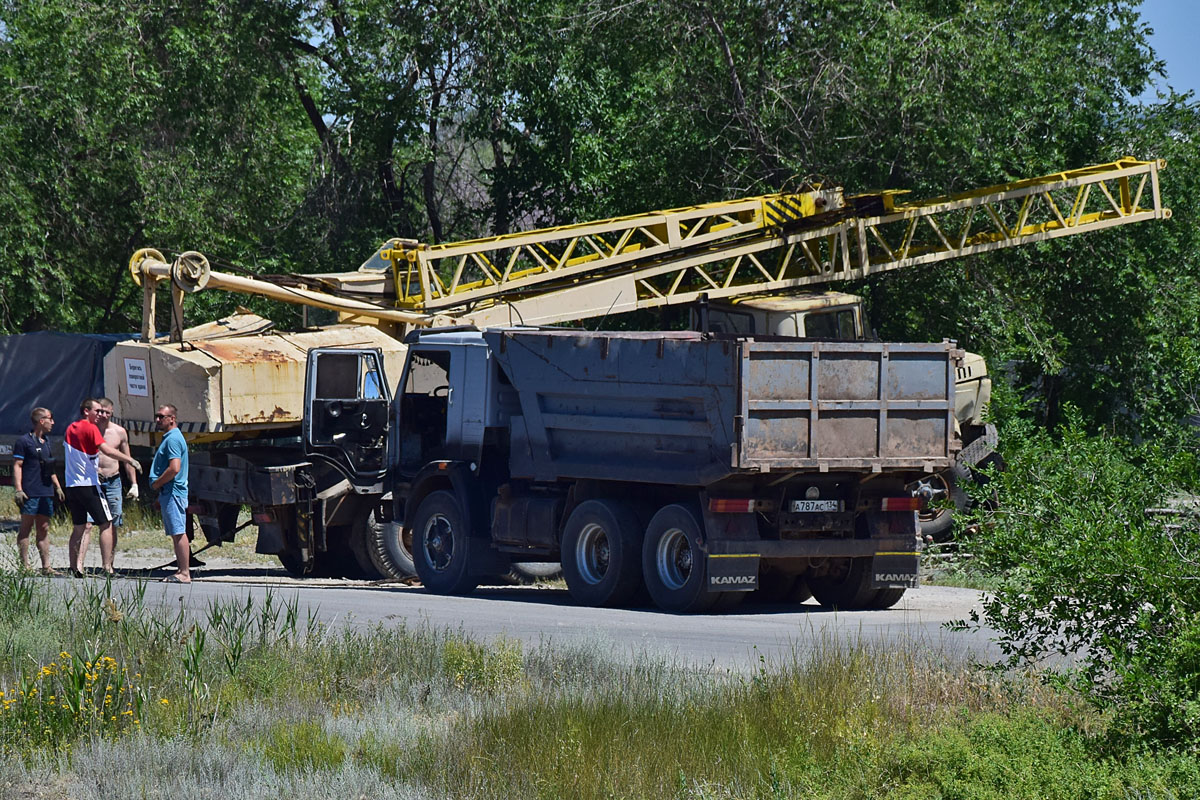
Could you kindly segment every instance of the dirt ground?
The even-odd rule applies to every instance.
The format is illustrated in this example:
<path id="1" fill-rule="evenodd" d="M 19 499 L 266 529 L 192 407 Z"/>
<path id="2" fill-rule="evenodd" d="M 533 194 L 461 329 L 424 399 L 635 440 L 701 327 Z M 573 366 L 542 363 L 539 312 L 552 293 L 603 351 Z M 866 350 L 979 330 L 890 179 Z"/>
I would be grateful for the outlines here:
<path id="1" fill-rule="evenodd" d="M 253 583 L 289 583 L 295 581 L 282 567 L 276 557 L 254 553 L 254 535 L 218 547 L 214 546 L 198 553 L 203 541 L 194 542 L 193 549 L 202 565 L 193 564 L 192 573 L 194 578 L 224 582 Z M 172 573 L 174 558 L 169 539 L 161 531 L 141 529 L 119 531 L 114 568 L 119 577 L 160 579 Z M 19 563 L 16 542 L 19 521 L 14 517 L 0 519 L 0 567 L 13 568 Z M 69 527 L 56 519 L 51 529 L 51 566 L 65 575 L 69 573 L 68 545 Z M 85 560 L 85 573 L 99 578 L 102 573 L 98 536 L 93 532 Z M 343 585 L 367 583 L 345 579 L 321 579 L 305 578 L 306 585 L 316 582 Z M 31 559 L 36 569 L 40 563 L 31 541 Z"/>
<path id="2" fill-rule="evenodd" d="M 142 503 L 126 501 L 124 528 L 118 530 L 118 540 L 114 563 L 115 572 L 122 577 L 160 579 L 174 572 L 171 542 L 162 530 L 158 515 Z M 257 533 L 252 528 L 235 537 L 234 542 L 208 548 L 198 555 L 202 565 L 193 564 L 193 577 L 208 580 L 235 582 L 290 582 L 294 580 L 282 567 L 276 557 L 253 552 Z M 19 561 L 16 543 L 19 519 L 10 487 L 0 487 L 0 568 L 15 568 Z M 65 575 L 69 575 L 68 543 L 71 526 L 66 514 L 56 514 L 50 522 L 51 566 Z M 85 559 L 85 573 L 99 577 L 102 573 L 98 534 L 93 530 Z M 31 537 L 30 558 L 35 568 L 41 566 Z M 197 553 L 204 544 L 202 536 L 193 543 L 193 552 Z M 335 584 L 363 583 L 359 581 L 334 580 Z"/>

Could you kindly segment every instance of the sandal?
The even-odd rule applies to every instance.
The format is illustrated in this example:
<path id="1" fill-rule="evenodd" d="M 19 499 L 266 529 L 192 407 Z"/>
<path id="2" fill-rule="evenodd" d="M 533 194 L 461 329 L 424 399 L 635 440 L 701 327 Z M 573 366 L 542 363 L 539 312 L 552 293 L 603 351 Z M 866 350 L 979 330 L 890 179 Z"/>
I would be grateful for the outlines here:
<path id="1" fill-rule="evenodd" d="M 190 584 L 191 581 L 185 581 L 181 579 L 176 575 L 173 574 L 161 580 L 161 582 L 165 583 L 182 584 Z"/>

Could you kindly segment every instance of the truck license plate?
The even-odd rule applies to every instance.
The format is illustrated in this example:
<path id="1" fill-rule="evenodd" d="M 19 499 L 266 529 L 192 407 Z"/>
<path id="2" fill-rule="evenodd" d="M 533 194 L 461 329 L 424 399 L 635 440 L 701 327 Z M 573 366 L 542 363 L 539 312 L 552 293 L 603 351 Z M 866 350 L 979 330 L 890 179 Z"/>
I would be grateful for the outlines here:
<path id="1" fill-rule="evenodd" d="M 838 512 L 842 510 L 842 502 L 839 500 L 792 500 L 791 511 L 795 513 L 811 513 Z"/>

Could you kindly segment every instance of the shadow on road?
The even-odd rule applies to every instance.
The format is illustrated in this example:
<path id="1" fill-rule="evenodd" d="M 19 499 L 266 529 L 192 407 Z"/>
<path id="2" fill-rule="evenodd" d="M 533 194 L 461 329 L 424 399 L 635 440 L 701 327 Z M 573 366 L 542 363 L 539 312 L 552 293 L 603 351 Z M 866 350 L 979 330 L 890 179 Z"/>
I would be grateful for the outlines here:
<path id="1" fill-rule="evenodd" d="M 476 589 L 468 597 L 500 600 L 541 606 L 580 607 L 565 588 L 553 588 L 541 586 L 513 586 L 485 585 Z M 763 616 L 802 613 L 822 613 L 828 610 L 811 602 L 803 604 L 794 604 L 743 602 L 736 607 L 709 611 L 708 615 L 733 616 Z M 363 589 L 391 592 L 424 592 L 420 586 L 401 586 L 394 583 L 373 583 L 361 585 Z M 665 612 L 653 605 L 647 598 L 617 610 L 635 610 L 670 614 L 675 612 Z M 696 617 L 696 614 L 684 614 L 680 616 Z"/>
<path id="2" fill-rule="evenodd" d="M 237 565 L 239 566 L 193 568 L 192 577 L 197 582 L 227 585 L 262 586 L 283 589 L 302 589 L 310 591 L 348 589 L 366 592 L 397 594 L 426 594 L 418 582 L 408 583 L 396 580 L 371 581 L 337 578 L 297 578 L 281 568 L 267 565 Z M 565 588 L 530 585 L 483 585 L 465 597 L 490 599 L 548 607 L 579 607 Z M 731 608 L 709 610 L 705 615 L 762 617 L 801 613 L 834 613 L 810 600 L 802 604 L 786 603 L 760 603 L 748 599 Z M 172 566 L 150 569 L 116 568 L 116 579 L 160 581 L 175 571 Z M 666 613 L 656 608 L 647 598 L 620 609 Z M 89 578 L 104 578 L 103 573 L 96 568 L 87 572 Z M 699 615 L 687 614 L 682 616 L 694 617 Z"/>

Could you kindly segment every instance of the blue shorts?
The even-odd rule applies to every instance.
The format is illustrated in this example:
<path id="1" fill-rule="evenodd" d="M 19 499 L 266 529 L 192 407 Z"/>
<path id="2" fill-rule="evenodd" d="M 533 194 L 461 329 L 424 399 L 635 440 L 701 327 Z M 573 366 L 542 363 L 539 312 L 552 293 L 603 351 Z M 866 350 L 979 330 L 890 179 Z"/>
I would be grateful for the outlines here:
<path id="1" fill-rule="evenodd" d="M 100 490 L 107 503 L 114 527 L 123 527 L 123 502 L 122 485 L 119 473 L 110 478 L 100 478 Z M 95 524 L 93 517 L 89 514 L 87 518 L 88 522 Z"/>
<path id="2" fill-rule="evenodd" d="M 160 498 L 161 512 L 165 531 L 168 536 L 182 535 L 186 533 L 186 508 L 187 504 L 185 500 L 173 494 L 162 494 Z"/>
<path id="3" fill-rule="evenodd" d="M 25 503 L 21 506 L 20 513 L 24 516 L 44 516 L 49 517 L 53 515 L 54 509 L 54 502 L 52 497 L 47 496 L 45 497 L 29 497 Z"/>

